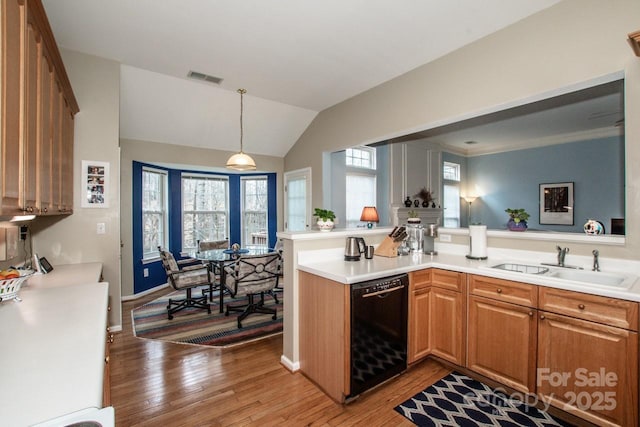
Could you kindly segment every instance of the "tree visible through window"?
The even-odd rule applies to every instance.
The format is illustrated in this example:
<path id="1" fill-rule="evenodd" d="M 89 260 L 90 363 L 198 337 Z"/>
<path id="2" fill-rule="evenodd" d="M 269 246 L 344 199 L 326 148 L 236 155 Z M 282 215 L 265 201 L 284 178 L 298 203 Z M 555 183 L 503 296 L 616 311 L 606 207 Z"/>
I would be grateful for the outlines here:
<path id="1" fill-rule="evenodd" d="M 229 215 L 228 206 L 228 178 L 203 175 L 192 175 L 182 174 L 182 234 L 183 238 L 182 251 L 197 249 L 197 241 L 223 240 L 228 238 L 229 229 L 228 219 Z"/>
<path id="2" fill-rule="evenodd" d="M 167 195 L 166 191 L 167 185 L 167 172 L 148 168 L 143 168 L 142 175 L 142 226 L 143 248 L 143 259 L 158 257 L 158 246 L 167 247 Z"/>
<path id="3" fill-rule="evenodd" d="M 251 245 L 268 246 L 268 232 L 267 228 L 268 220 L 268 189 L 266 177 L 243 177 L 241 181 L 242 187 L 242 239 L 244 245 Z"/>

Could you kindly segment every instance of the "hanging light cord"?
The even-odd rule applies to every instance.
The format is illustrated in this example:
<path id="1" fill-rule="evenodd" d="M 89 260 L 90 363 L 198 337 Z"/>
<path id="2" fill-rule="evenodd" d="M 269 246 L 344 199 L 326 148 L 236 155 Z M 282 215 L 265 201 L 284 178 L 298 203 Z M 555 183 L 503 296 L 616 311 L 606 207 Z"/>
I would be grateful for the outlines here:
<path id="1" fill-rule="evenodd" d="M 244 89 L 238 89 L 237 92 L 240 93 L 241 99 L 241 104 L 240 125 L 240 144 L 241 146 L 240 153 L 243 153 L 243 96 L 246 92 L 246 90 Z"/>

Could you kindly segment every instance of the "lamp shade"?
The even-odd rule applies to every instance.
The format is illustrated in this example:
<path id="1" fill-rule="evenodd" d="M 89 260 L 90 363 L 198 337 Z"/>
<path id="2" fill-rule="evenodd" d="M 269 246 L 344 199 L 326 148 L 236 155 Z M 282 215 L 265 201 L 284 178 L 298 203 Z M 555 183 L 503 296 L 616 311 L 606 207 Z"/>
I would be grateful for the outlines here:
<path id="1" fill-rule="evenodd" d="M 254 160 L 248 155 L 242 152 L 231 155 L 226 164 L 226 167 L 232 169 L 243 171 L 250 170 L 256 170 L 256 165 Z"/>
<path id="2" fill-rule="evenodd" d="M 370 206 L 365 206 L 362 211 L 360 221 L 373 222 L 379 222 L 379 218 L 376 207 Z"/>

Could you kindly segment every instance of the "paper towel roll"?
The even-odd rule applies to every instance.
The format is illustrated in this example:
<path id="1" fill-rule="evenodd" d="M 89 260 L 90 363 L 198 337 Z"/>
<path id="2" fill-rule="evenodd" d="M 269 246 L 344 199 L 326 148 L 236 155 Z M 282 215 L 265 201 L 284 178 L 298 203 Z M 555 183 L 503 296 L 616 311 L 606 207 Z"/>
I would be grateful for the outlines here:
<path id="1" fill-rule="evenodd" d="M 487 225 L 470 225 L 469 228 L 470 249 L 469 258 L 482 259 L 487 257 Z"/>

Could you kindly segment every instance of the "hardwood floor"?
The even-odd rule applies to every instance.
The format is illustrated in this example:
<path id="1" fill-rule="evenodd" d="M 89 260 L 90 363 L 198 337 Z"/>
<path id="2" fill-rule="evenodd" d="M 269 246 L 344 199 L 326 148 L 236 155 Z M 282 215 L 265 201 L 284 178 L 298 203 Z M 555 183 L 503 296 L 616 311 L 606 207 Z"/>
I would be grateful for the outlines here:
<path id="1" fill-rule="evenodd" d="M 221 350 L 202 346 L 176 344 L 137 338 L 132 335 L 131 309 L 155 298 L 166 290 L 135 301 L 123 303 L 123 332 L 117 334 L 111 348 L 111 403 L 115 408 L 116 426 L 243 426 L 250 425 L 271 426 L 347 426 L 356 425 L 379 426 L 413 426 L 410 422 L 393 410 L 395 406 L 446 375 L 450 370 L 433 361 L 422 362 L 386 384 L 363 395 L 348 405 L 339 404 L 331 400 L 300 373 L 291 373 L 279 363 L 282 350 L 282 335 L 234 348 Z"/>

